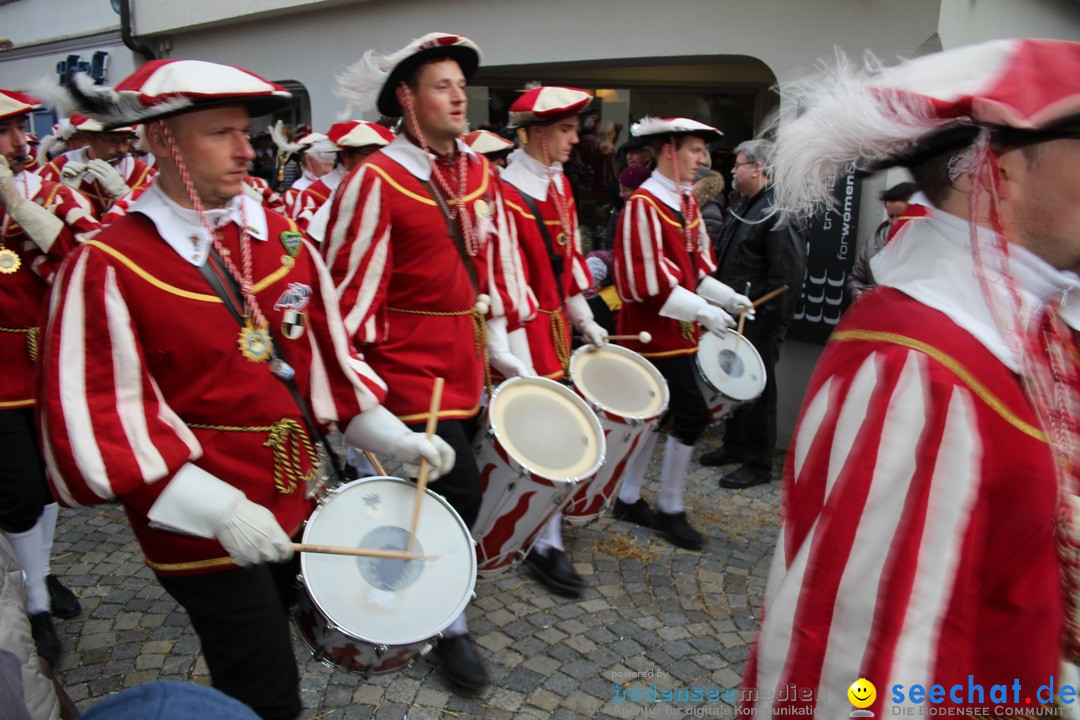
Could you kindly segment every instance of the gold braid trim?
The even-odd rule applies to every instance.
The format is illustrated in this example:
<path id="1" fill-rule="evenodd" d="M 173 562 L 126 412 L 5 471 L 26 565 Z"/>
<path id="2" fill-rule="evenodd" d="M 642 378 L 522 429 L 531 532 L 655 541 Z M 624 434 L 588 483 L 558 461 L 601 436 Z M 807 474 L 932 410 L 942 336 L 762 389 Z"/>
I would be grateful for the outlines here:
<path id="1" fill-rule="evenodd" d="M 565 374 L 569 375 L 570 348 L 567 336 L 567 332 L 565 320 L 561 310 L 551 311 L 540 309 L 539 313 L 549 316 L 549 322 L 552 335 L 553 344 L 556 357 L 561 365 Z"/>
<path id="2" fill-rule="evenodd" d="M 13 333 L 22 333 L 26 334 L 26 347 L 28 355 L 31 361 L 36 362 L 39 354 L 40 327 L 22 328 L 12 328 L 0 327 L 0 332 Z"/>
<path id="3" fill-rule="evenodd" d="M 689 342 L 694 342 L 694 336 L 695 322 L 679 321 L 682 339 L 683 339 Z"/>
<path id="4" fill-rule="evenodd" d="M 474 350 L 476 357 L 484 359 L 485 387 L 489 393 L 492 389 L 492 380 L 490 364 L 488 356 L 488 339 L 486 323 L 483 315 L 475 308 L 459 311 L 446 311 L 420 310 L 403 308 L 387 307 L 388 312 L 438 317 L 463 316 L 467 315 L 471 316 L 473 326 L 474 344 Z"/>
<path id="5" fill-rule="evenodd" d="M 273 453 L 273 473 L 275 487 L 280 494 L 293 494 L 301 484 L 305 484 L 314 478 L 318 472 L 317 455 L 304 428 L 296 420 L 285 418 L 269 426 L 235 426 L 189 423 L 189 428 L 230 432 L 260 432 L 269 434 L 264 446 L 272 448 Z M 300 453 L 302 449 L 312 463 L 307 474 L 302 473 L 300 462 Z"/>

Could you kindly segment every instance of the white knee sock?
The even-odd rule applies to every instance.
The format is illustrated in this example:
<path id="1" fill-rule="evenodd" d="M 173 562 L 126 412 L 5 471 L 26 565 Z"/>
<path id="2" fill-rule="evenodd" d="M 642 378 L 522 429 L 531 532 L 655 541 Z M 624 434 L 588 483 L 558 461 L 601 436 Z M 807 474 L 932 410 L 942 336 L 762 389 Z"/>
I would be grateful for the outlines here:
<path id="1" fill-rule="evenodd" d="M 564 551 L 564 546 L 562 540 L 561 528 L 563 517 L 562 512 L 557 512 L 549 520 L 539 534 L 533 548 L 536 551 L 541 555 L 546 557 L 550 549 L 553 548 L 559 551 Z"/>
<path id="2" fill-rule="evenodd" d="M 642 446 L 638 448 L 638 452 L 625 469 L 624 476 L 618 495 L 619 500 L 631 505 L 640 499 L 640 489 L 644 480 L 644 476 L 656 445 L 659 435 L 658 431 L 650 431 L 644 441 Z"/>
<path id="3" fill-rule="evenodd" d="M 665 445 L 661 481 L 661 492 L 658 502 L 659 511 L 668 514 L 678 513 L 684 511 L 683 500 L 683 488 L 686 474 L 693 449 L 693 445 L 686 445 L 680 442 L 675 438 L 669 435 Z"/>
<path id="4" fill-rule="evenodd" d="M 27 614 L 33 614 L 49 611 L 50 604 L 45 582 L 47 567 L 47 559 L 43 549 L 42 517 L 30 530 L 20 533 L 3 532 L 5 536 L 11 544 L 24 574 L 27 591 Z"/>
<path id="5" fill-rule="evenodd" d="M 468 633 L 468 625 L 465 611 L 463 610 L 459 616 L 453 620 L 449 626 L 442 631 L 442 635 L 447 638 L 465 635 Z"/>
<path id="6" fill-rule="evenodd" d="M 51 574 L 51 557 L 58 517 L 58 504 L 54 502 L 44 506 L 43 512 L 39 521 L 42 526 L 45 566 L 46 575 Z"/>

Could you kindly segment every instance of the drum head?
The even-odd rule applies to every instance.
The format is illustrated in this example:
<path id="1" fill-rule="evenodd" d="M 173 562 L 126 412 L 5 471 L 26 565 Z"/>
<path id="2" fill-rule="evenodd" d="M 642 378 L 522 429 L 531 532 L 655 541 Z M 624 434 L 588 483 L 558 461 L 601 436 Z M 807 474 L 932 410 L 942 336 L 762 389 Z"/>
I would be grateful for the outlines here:
<path id="1" fill-rule="evenodd" d="M 418 554 L 435 555 L 438 559 L 404 560 L 309 553 L 301 555 L 301 570 L 307 591 L 324 616 L 347 635 L 374 644 L 401 645 L 423 641 L 437 634 L 461 613 L 471 596 L 476 576 L 476 560 L 472 539 L 461 519 L 442 498 L 429 491 L 423 497 L 413 551 Z M 398 478 L 378 477 L 353 481 L 338 488 L 318 507 L 306 524 L 303 539 L 305 543 L 356 548 L 405 550 L 407 545 L 416 490 L 412 484 Z"/>
<path id="2" fill-rule="evenodd" d="M 729 331 L 722 339 L 711 333 L 702 333 L 697 356 L 697 363 L 703 377 L 708 385 L 718 392 L 737 401 L 747 401 L 758 397 L 764 390 L 766 379 L 765 368 L 759 354 L 750 342 L 733 331 Z"/>
<path id="3" fill-rule="evenodd" d="M 570 361 L 570 375 L 574 385 L 580 393 L 599 408 L 620 417 L 637 419 L 656 418 L 664 412 L 668 403 L 668 389 L 665 380 L 650 362 L 637 353 L 619 346 L 607 345 L 601 348 L 583 347 L 574 352 Z"/>
<path id="4" fill-rule="evenodd" d="M 603 431 L 594 413 L 581 399 L 566 387 L 548 379 L 519 377 L 504 381 L 493 393 L 489 409 L 489 421 L 502 446 L 520 464 L 534 474 L 553 480 L 571 480 L 593 475 L 602 464 L 604 452 Z"/>

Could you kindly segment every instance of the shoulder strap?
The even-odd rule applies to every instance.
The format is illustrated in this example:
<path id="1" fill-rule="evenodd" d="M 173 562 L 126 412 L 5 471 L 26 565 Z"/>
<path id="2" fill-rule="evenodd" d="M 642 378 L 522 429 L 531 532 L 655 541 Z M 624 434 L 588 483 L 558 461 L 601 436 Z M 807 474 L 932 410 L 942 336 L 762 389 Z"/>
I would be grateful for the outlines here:
<path id="1" fill-rule="evenodd" d="M 420 181 L 439 209 L 447 223 L 447 234 L 453 241 L 467 273 L 475 293 L 479 293 L 480 287 L 475 266 L 466 249 L 463 235 L 459 224 L 451 217 L 447 213 L 443 205 L 439 202 L 434 188 L 429 180 L 425 181 Z M 465 212 L 464 207 L 460 211 Z"/>
<path id="2" fill-rule="evenodd" d="M 562 255 L 556 253 L 545 223 L 534 198 L 523 191 L 515 187 L 532 214 L 537 225 L 541 236 L 544 240 L 551 266 L 561 299 L 565 299 L 565 294 L 563 286 L 563 279 L 564 259 Z"/>

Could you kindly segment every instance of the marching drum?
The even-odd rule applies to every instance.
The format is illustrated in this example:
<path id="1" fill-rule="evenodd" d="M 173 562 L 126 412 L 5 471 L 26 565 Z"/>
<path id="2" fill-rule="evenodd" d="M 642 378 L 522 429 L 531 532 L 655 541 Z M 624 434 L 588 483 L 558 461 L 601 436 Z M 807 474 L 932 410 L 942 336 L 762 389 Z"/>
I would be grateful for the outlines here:
<path id="1" fill-rule="evenodd" d="M 704 396 L 714 423 L 722 421 L 739 406 L 760 396 L 766 385 L 766 371 L 760 355 L 750 342 L 734 331 L 729 331 L 723 338 L 711 333 L 702 333 L 696 360 L 698 371 L 698 383 Z"/>
<path id="2" fill-rule="evenodd" d="M 577 395 L 559 383 L 544 378 L 516 377 L 502 383 L 492 393 L 485 415 L 487 426 L 477 437 L 476 450 L 483 486 L 482 504 L 473 531 L 479 559 L 478 574 L 485 577 L 503 572 L 527 554 L 543 526 L 564 503 L 578 484 L 594 476 L 604 460 L 605 448 L 603 431 L 595 415 Z"/>
<path id="3" fill-rule="evenodd" d="M 327 665 L 367 676 L 398 670 L 431 649 L 431 641 L 463 611 L 472 596 L 476 577 L 476 560 L 473 543 L 464 522 L 442 497 L 429 491 L 423 496 L 413 552 L 435 558 L 410 560 L 307 553 L 301 554 L 301 585 L 293 618 L 300 636 L 316 658 Z M 406 550 L 417 488 L 403 479 L 373 476 L 339 486 L 322 501 L 306 523 L 302 542 L 369 549 Z"/>
<path id="4" fill-rule="evenodd" d="M 563 509 L 564 518 L 574 524 L 583 524 L 593 521 L 602 514 L 617 492 L 625 470 L 647 436 L 654 428 L 666 411 L 669 401 L 667 382 L 651 363 L 639 354 L 623 347 L 608 344 L 600 348 L 585 346 L 575 351 L 570 360 L 570 378 L 575 390 L 588 402 L 601 422 L 606 442 L 605 463 L 593 480 L 577 489 L 569 503 Z"/>

